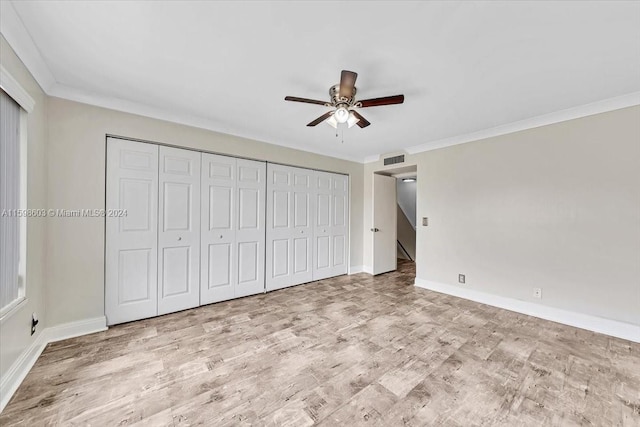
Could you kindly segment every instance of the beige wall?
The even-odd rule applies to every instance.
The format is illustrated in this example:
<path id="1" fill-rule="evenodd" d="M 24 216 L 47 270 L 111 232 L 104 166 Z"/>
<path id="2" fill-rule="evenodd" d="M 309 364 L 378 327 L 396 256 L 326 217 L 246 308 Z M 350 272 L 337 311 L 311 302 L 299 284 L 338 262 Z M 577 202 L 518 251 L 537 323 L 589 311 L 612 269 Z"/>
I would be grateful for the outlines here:
<path id="1" fill-rule="evenodd" d="M 105 164 L 106 134 L 111 134 L 263 160 L 267 160 L 349 174 L 351 183 L 351 266 L 362 265 L 362 236 L 361 219 L 363 214 L 362 195 L 363 164 L 351 162 L 199 129 L 50 97 L 49 106 L 48 203 L 50 208 L 70 209 L 105 208 Z M 53 218 L 48 223 L 47 271 L 49 319 L 52 325 L 96 317 L 104 315 L 104 220 L 87 218 Z"/>
<path id="2" fill-rule="evenodd" d="M 493 138 L 407 156 L 407 163 L 418 165 L 417 217 L 429 216 L 429 227 L 417 226 L 417 275 L 419 279 L 448 284 L 629 323 L 640 324 L 640 107 L 632 107 Z M 370 229 L 371 176 L 374 170 L 384 169 L 382 161 L 365 165 L 365 230 Z M 542 300 L 532 298 L 533 287 L 543 288 Z M 458 273 L 466 274 L 466 285 L 457 284 Z M 370 233 L 364 233 L 365 248 L 369 248 Z M 371 260 L 370 250 L 364 253 L 365 264 Z"/>
<path id="3" fill-rule="evenodd" d="M 0 322 L 0 377 L 4 377 L 10 367 L 37 337 L 47 324 L 47 318 L 45 310 L 45 282 L 44 277 L 45 255 L 45 219 L 29 219 L 27 225 L 27 264 L 26 303 Z M 38 85 L 3 37 L 0 35 L 0 63 L 20 84 L 36 102 L 34 109 L 28 116 L 28 153 L 27 200 L 28 208 L 42 208 L 46 206 L 46 120 L 47 98 Z M 37 335 L 30 336 L 31 315 L 34 311 L 38 314 L 40 322 Z"/>

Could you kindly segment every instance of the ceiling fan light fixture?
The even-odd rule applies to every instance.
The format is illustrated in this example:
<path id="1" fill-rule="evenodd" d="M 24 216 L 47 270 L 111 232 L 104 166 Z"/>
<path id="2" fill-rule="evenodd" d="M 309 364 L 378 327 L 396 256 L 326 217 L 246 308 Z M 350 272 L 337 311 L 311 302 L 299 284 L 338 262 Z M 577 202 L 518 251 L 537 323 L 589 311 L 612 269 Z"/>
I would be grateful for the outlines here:
<path id="1" fill-rule="evenodd" d="M 324 106 L 334 108 L 307 124 L 308 127 L 313 127 L 323 122 L 326 122 L 335 129 L 348 127 L 349 129 L 356 124 L 361 128 L 367 128 L 371 123 L 356 110 L 361 108 L 382 106 L 386 105 L 401 104 L 404 102 L 404 95 L 396 95 L 355 101 L 356 90 L 355 83 L 358 76 L 356 72 L 346 70 L 342 70 L 341 74 L 340 83 L 330 87 L 329 91 L 330 101 L 327 102 L 318 100 L 289 96 L 284 97 L 285 101 L 291 101 Z"/>
<path id="2" fill-rule="evenodd" d="M 326 122 L 328 124 L 335 129 L 337 129 L 338 125 L 338 123 L 335 117 L 335 114 L 334 114 L 327 119 Z"/>
<path id="3" fill-rule="evenodd" d="M 349 115 L 347 120 L 348 128 L 350 128 L 356 124 L 361 120 L 352 113 L 354 112 L 349 112 Z"/>
<path id="4" fill-rule="evenodd" d="M 339 124 L 340 123 L 345 123 L 348 121 L 350 114 L 346 107 L 342 106 L 341 106 L 336 109 L 336 110 L 333 116 Z"/>

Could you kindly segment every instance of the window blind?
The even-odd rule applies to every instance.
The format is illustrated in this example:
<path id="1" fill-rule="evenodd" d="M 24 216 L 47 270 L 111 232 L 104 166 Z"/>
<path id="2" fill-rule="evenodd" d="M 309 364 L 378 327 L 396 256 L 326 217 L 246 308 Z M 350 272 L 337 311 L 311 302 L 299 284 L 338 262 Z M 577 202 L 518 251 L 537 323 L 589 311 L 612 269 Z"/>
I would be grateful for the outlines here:
<path id="1" fill-rule="evenodd" d="M 0 243 L 0 309 L 5 308 L 19 297 L 19 284 L 18 277 L 20 246 L 20 219 L 16 214 L 20 206 L 20 106 L 8 95 L 0 89 Z"/>

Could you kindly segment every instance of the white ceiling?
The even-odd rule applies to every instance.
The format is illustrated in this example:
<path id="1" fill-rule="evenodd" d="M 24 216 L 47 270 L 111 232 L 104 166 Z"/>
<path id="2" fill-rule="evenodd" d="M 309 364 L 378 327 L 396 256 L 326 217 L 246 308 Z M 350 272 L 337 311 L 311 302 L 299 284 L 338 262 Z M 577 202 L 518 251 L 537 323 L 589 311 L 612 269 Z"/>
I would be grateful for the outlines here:
<path id="1" fill-rule="evenodd" d="M 245 137 L 360 161 L 366 157 L 419 145 L 428 148 L 432 143 L 618 96 L 640 91 L 640 2 L 195 2 L 13 1 L 13 6 L 56 83 L 47 91 L 55 95 L 192 124 Z M 324 107 L 283 101 L 285 95 L 328 100 L 328 88 L 338 82 L 342 68 L 360 73 L 356 85 L 360 99 L 405 93 L 404 105 L 368 108 L 360 111 L 373 124 L 365 129 L 354 128 L 344 131 L 344 143 L 326 123 L 310 129 L 304 125 L 328 110 Z"/>

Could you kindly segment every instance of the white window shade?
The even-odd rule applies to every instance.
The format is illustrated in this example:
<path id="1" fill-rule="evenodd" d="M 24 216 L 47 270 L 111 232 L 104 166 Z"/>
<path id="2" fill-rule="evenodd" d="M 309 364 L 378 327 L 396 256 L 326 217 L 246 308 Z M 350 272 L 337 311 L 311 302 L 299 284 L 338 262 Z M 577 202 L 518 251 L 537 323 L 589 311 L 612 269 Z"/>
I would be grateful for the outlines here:
<path id="1" fill-rule="evenodd" d="M 20 207 L 20 122 L 21 108 L 13 99 L 2 90 L 0 90 L 0 312 L 21 297 L 19 280 L 20 244 L 20 219 L 17 214 Z"/>

